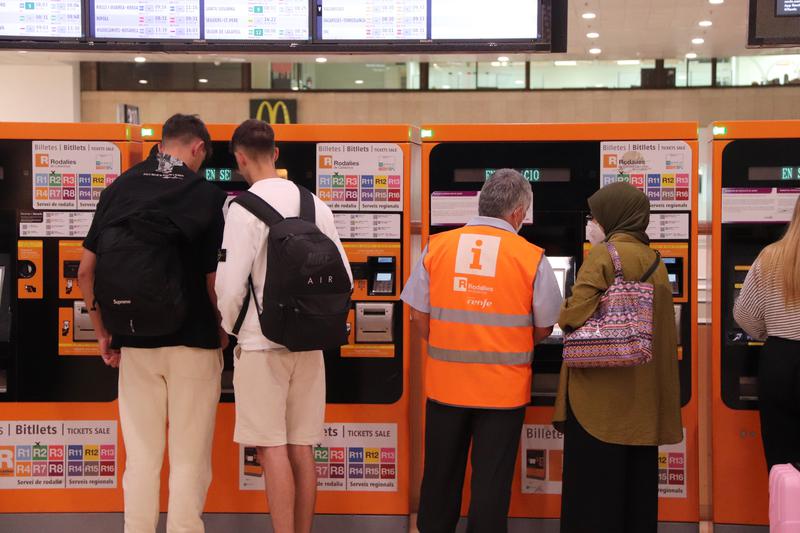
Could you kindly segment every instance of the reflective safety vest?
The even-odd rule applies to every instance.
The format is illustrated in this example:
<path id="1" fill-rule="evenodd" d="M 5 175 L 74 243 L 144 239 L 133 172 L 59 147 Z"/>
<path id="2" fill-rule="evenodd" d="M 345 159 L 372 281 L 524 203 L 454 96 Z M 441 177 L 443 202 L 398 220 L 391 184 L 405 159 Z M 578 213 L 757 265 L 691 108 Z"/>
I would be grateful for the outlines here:
<path id="1" fill-rule="evenodd" d="M 532 302 L 534 281 L 543 251 L 515 233 L 490 226 L 467 226 L 435 235 L 430 240 L 424 263 L 430 277 L 430 329 L 428 355 L 426 362 L 426 394 L 431 399 L 449 405 L 484 408 L 514 408 L 528 404 L 531 396 L 531 367 L 534 345 Z"/>

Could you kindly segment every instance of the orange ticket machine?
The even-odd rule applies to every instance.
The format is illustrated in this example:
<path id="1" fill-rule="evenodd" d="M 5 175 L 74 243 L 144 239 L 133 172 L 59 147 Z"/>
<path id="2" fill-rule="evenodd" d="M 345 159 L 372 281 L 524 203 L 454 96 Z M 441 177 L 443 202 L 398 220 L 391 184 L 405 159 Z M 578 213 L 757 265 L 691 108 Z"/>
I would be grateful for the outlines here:
<path id="1" fill-rule="evenodd" d="M 354 274 L 355 286 L 350 321 L 350 343 L 338 350 L 326 351 L 327 402 L 325 436 L 314 450 L 319 480 L 318 513 L 334 515 L 361 515 L 353 529 L 364 532 L 388 523 L 402 527 L 408 523 L 409 506 L 408 335 L 408 312 L 398 299 L 410 267 L 410 216 L 412 172 L 419 167 L 419 129 L 403 125 L 367 126 L 357 125 L 275 125 L 279 173 L 314 192 L 331 207 Z M 214 481 L 210 489 L 207 511 L 214 513 L 253 513 L 266 511 L 262 472 L 253 448 L 240 447 L 233 442 L 234 410 L 231 385 L 232 356 L 227 354 L 222 403 L 219 408 L 214 455 Z M 236 124 L 208 124 L 215 152 L 200 173 L 233 195 L 249 187 L 236 169 L 235 159 L 227 148 Z M 162 138 L 160 125 L 144 125 L 145 155 Z"/>
<path id="2" fill-rule="evenodd" d="M 712 331 L 713 415 L 712 419 L 713 475 L 713 512 L 716 531 L 737 531 L 761 530 L 768 522 L 768 474 L 762 446 L 758 407 L 758 374 L 760 342 L 749 337 L 733 320 L 733 306 L 752 263 L 762 249 L 782 236 L 791 217 L 800 191 L 800 121 L 734 121 L 713 123 L 713 161 L 712 262 L 713 298 Z"/>
<path id="3" fill-rule="evenodd" d="M 0 420 L 0 513 L 120 511 L 122 506 L 120 468 L 123 452 L 117 429 L 116 372 L 101 363 L 95 334 L 76 279 L 83 243 L 101 192 L 141 157 L 140 127 L 120 124 L 0 123 Z"/>
<path id="4" fill-rule="evenodd" d="M 662 447 L 659 457 L 660 518 L 677 531 L 697 531 L 699 518 L 697 379 L 697 205 L 698 126 L 694 123 L 636 123 L 632 124 L 514 124 L 428 125 L 423 127 L 422 234 L 425 243 L 430 235 L 462 225 L 478 212 L 478 191 L 496 169 L 506 167 L 517 168 L 531 183 L 534 197 L 532 210 L 519 234 L 544 249 L 566 297 L 584 257 L 587 198 L 604 184 L 624 180 L 643 190 L 649 196 L 653 213 L 648 233 L 664 258 L 673 288 L 676 322 L 679 334 L 682 413 L 685 437 L 681 444 Z M 563 336 L 557 328 L 553 336 L 534 351 L 532 398 L 525 417 L 510 513 L 513 518 L 554 519 L 559 518 L 563 455 L 563 436 L 551 426 L 563 344 Z M 598 490 L 602 490 L 603 480 L 597 479 Z"/>

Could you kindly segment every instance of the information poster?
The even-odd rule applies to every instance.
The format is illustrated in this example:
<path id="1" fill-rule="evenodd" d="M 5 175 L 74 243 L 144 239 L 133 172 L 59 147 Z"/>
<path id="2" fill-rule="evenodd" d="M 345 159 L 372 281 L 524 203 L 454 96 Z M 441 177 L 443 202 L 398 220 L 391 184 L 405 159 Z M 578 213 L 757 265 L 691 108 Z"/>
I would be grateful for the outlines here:
<path id="1" fill-rule="evenodd" d="M 85 238 L 90 228 L 95 212 L 77 211 L 20 211 L 19 237 L 52 237 Z"/>
<path id="2" fill-rule="evenodd" d="M 786 223 L 790 221 L 800 192 L 800 188 L 723 188 L 722 195 L 722 223 Z"/>
<path id="3" fill-rule="evenodd" d="M 0 489 L 70 489 L 117 488 L 117 424 L 116 420 L 90 421 L 62 420 L 13 420 L 0 422 Z"/>
<path id="4" fill-rule="evenodd" d="M 401 212 L 403 208 L 403 153 L 399 145 L 387 143 L 326 143 L 317 145 L 317 196 L 335 211 L 372 211 Z"/>
<path id="5" fill-rule="evenodd" d="M 682 240 L 689 239 L 690 227 L 689 213 L 652 213 L 650 217 L 650 223 L 646 231 L 651 240 Z"/>
<path id="6" fill-rule="evenodd" d="M 551 425 L 534 424 L 530 425 L 523 425 L 521 448 L 522 457 L 521 464 L 521 490 L 523 494 L 561 494 L 562 490 L 564 454 L 564 436 Z M 658 458 L 659 472 L 659 498 L 687 498 L 686 461 L 686 441 L 684 428 L 684 438 L 680 444 L 660 446 Z M 603 460 L 599 456 L 596 460 Z"/>
<path id="7" fill-rule="evenodd" d="M 17 258 L 18 262 L 17 273 L 18 286 L 17 287 L 17 295 L 18 299 L 42 299 L 44 295 L 43 270 L 44 259 L 43 254 L 43 241 L 39 240 L 19 240 L 17 248 Z"/>
<path id="8" fill-rule="evenodd" d="M 33 209 L 87 210 L 94 211 L 103 190 L 114 182 L 120 173 L 120 149 L 112 143 L 105 142 L 55 141 L 34 141 L 32 145 L 33 161 Z"/>
<path id="9" fill-rule="evenodd" d="M 691 211 L 693 155 L 688 144 L 682 141 L 638 141 L 636 142 L 602 142 L 601 147 L 601 187 L 616 182 L 626 182 L 643 191 L 649 197 L 652 211 Z"/>
<path id="10" fill-rule="evenodd" d="M 665 445 L 659 447 L 659 497 L 666 498 L 687 498 L 687 492 L 686 445 L 686 432 L 684 428 L 684 438 L 680 443 L 673 445 Z"/>
<path id="11" fill-rule="evenodd" d="M 396 492 L 398 459 L 397 454 L 397 424 L 377 424 L 325 423 L 324 436 L 321 442 L 313 447 L 313 451 L 318 480 L 318 489 L 322 491 L 379 492 Z M 264 477 L 255 452 L 255 448 L 240 446 L 239 475 L 239 490 L 264 490 Z"/>
<path id="12" fill-rule="evenodd" d="M 431 213 L 431 225 L 436 226 L 459 226 L 465 224 L 479 213 L 479 201 L 480 191 L 435 191 L 431 195 L 430 209 Z M 533 224 L 533 207 L 532 203 L 523 222 L 525 224 Z"/>
<path id="13" fill-rule="evenodd" d="M 402 40 L 406 39 L 423 40 L 427 38 L 427 0 L 323 0 L 321 7 L 321 36 L 323 40 Z"/>
<path id="14" fill-rule="evenodd" d="M 337 231 L 341 239 L 352 240 L 365 239 L 374 240 L 401 239 L 401 216 L 397 214 L 367 213 L 335 213 L 334 218 Z"/>

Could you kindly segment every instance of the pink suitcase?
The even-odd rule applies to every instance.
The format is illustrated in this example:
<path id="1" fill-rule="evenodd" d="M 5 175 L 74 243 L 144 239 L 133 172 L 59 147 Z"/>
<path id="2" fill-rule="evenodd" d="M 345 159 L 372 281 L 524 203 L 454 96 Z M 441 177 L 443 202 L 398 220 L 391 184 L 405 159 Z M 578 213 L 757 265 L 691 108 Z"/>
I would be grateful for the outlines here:
<path id="1" fill-rule="evenodd" d="M 769 505 L 770 533 L 800 533 L 800 471 L 791 464 L 775 465 L 771 470 L 769 478 L 770 501 Z"/>

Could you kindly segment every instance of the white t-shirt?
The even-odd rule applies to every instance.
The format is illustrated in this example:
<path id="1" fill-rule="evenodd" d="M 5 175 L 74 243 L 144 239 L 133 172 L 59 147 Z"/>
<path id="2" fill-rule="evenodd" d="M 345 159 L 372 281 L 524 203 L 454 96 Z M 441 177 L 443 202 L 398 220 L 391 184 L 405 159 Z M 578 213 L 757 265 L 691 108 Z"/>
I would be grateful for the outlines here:
<path id="1" fill-rule="evenodd" d="M 231 333 L 241 310 L 248 290 L 248 277 L 252 275 L 253 284 L 259 307 L 263 309 L 262 301 L 267 265 L 267 241 L 269 227 L 240 205 L 232 203 L 228 209 L 223 241 L 224 259 L 218 264 L 215 287 L 224 330 Z M 266 201 L 284 217 L 297 217 L 300 211 L 299 191 L 296 185 L 287 179 L 271 178 L 258 181 L 248 190 Z M 252 295 L 248 311 L 238 336 L 238 344 L 246 351 L 265 350 L 284 350 L 283 346 L 268 340 L 262 333 Z M 347 257 L 335 227 L 334 217 L 329 207 L 314 196 L 316 223 L 320 230 L 334 242 L 339 250 L 352 283 L 352 275 Z"/>

